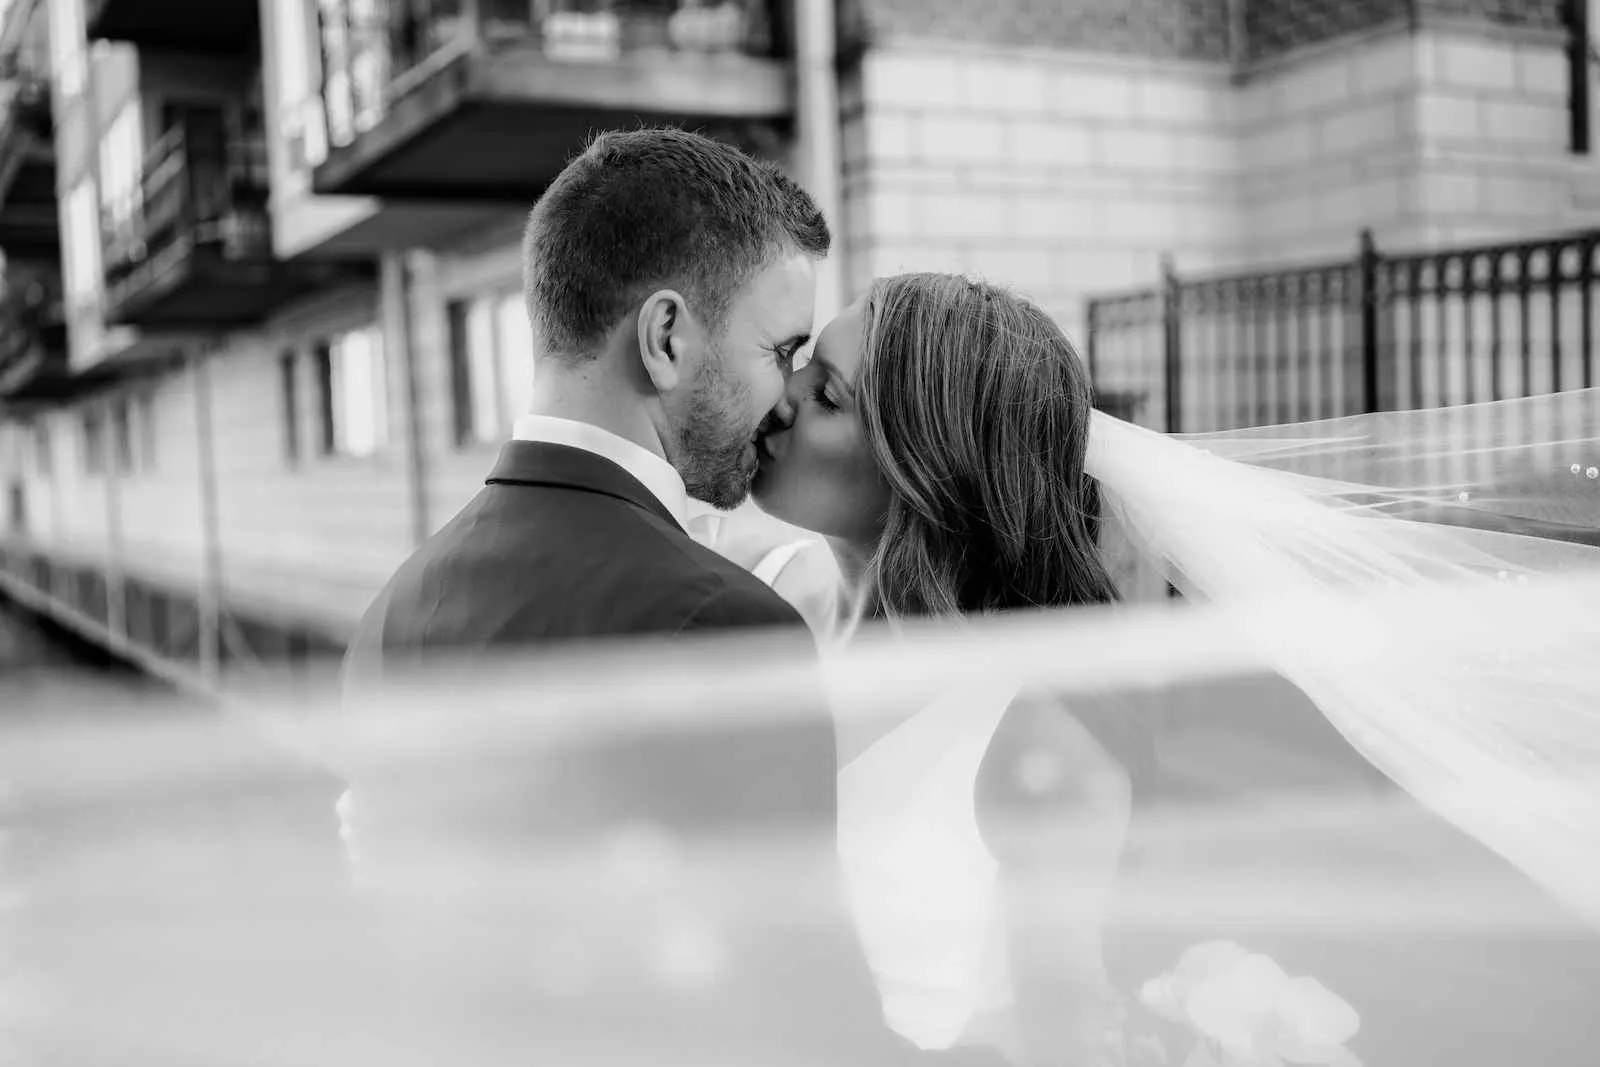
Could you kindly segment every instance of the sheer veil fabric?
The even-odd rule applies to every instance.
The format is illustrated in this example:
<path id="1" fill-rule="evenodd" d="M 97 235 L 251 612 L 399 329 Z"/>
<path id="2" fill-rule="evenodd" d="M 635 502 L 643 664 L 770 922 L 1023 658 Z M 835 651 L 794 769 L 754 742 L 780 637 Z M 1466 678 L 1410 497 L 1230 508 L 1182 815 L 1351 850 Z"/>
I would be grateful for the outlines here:
<path id="1" fill-rule="evenodd" d="M 1600 572 L 1600 388 L 1509 401 L 1182 437 L 1162 435 L 1096 412 L 1087 467 L 1101 487 L 1108 520 L 1144 564 L 1193 600 L 1234 605 L 1327 593 L 1380 594 L 1424 587 L 1493 582 L 1560 584 L 1565 576 Z M 1600 927 L 1600 659 L 1592 655 L 1594 637 L 1574 605 L 1571 628 L 1502 633 L 1493 657 L 1441 641 L 1390 641 L 1381 626 L 1356 632 L 1315 616 L 1271 636 L 1273 667 L 1304 693 L 1362 756 L 1417 800 L 1504 857 L 1593 925 Z"/>

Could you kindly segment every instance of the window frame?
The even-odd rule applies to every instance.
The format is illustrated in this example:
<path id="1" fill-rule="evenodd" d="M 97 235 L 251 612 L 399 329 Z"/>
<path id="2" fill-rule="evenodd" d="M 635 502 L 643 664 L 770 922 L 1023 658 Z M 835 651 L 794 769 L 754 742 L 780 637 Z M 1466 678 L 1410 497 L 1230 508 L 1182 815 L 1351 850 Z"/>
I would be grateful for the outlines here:
<path id="1" fill-rule="evenodd" d="M 317 340 L 313 349 L 313 361 L 317 390 L 319 428 L 318 441 L 320 454 L 325 458 L 372 459 L 385 453 L 393 443 L 389 361 L 381 329 L 375 323 L 334 332 Z M 348 416 L 355 401 L 351 389 L 365 392 L 370 409 L 369 438 L 354 442 Z M 358 354 L 364 355 L 365 368 L 357 362 Z"/>
<path id="2" fill-rule="evenodd" d="M 464 296 L 451 300 L 447 307 L 453 431 L 456 445 L 460 450 L 495 445 L 510 436 L 531 398 L 535 377 L 531 368 L 531 327 L 526 325 L 526 312 L 522 292 L 516 289 L 502 289 L 478 296 Z M 524 325 L 521 338 L 508 337 L 507 319 L 515 316 Z M 527 373 L 512 375 L 509 361 L 519 358 L 529 361 Z M 475 350 L 475 337 L 487 336 L 488 355 Z M 474 330 L 474 317 L 482 315 L 486 333 Z M 492 403 L 492 425 L 483 425 L 483 414 Z M 486 388 L 478 379 L 486 369 L 492 381 Z M 529 396 L 515 397 L 525 384 Z"/>

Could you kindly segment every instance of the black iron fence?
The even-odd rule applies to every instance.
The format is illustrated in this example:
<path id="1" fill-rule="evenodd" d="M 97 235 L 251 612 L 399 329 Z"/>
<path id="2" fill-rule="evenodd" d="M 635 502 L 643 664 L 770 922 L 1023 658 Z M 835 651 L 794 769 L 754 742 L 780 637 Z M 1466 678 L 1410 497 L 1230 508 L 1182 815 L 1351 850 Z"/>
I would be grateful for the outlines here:
<path id="1" fill-rule="evenodd" d="M 1595 345 L 1600 229 L 1546 239 L 1393 255 L 1379 250 L 1369 231 L 1361 235 L 1356 256 L 1348 260 L 1263 272 L 1185 280 L 1165 263 L 1163 283 L 1150 289 L 1091 298 L 1087 307 L 1088 361 L 1103 407 L 1145 425 L 1171 432 L 1196 432 L 1327 418 L 1370 411 L 1427 408 L 1532 395 L 1594 385 L 1600 372 Z"/>

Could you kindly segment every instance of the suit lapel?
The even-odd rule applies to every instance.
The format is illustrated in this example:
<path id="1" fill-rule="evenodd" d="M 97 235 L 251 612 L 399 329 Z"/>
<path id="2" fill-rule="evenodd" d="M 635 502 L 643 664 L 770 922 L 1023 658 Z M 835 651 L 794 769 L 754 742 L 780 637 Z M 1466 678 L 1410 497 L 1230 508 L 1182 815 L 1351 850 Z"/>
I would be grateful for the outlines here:
<path id="1" fill-rule="evenodd" d="M 587 451 L 569 446 L 537 442 L 511 441 L 504 445 L 487 481 L 488 485 L 552 486 L 602 494 L 630 503 L 659 517 L 676 529 L 681 529 L 678 521 L 654 494 L 639 481 L 616 463 Z"/>

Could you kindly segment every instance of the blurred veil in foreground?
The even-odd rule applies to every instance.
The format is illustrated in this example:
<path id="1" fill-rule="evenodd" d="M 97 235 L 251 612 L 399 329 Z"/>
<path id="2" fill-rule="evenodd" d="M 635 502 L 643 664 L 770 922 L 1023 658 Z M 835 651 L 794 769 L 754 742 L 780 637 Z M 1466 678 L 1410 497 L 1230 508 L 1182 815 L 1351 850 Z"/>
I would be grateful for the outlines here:
<path id="1" fill-rule="evenodd" d="M 834 827 L 825 813 L 793 807 L 782 769 L 788 746 L 815 743 L 818 721 L 891 726 L 960 687 L 994 682 L 1157 715 L 1163 794 L 1142 813 L 1114 911 L 1133 982 L 1152 977 L 1192 943 L 1232 936 L 1314 961 L 1349 1000 L 1414 1020 L 1368 1028 L 1412 1062 L 1548 1062 L 1529 1040 L 1581 1063 L 1600 1037 L 1590 1016 L 1600 985 L 1593 926 L 1600 917 L 1600 510 L 1600 390 L 1446 411 L 1392 414 L 1175 441 L 1109 420 L 1097 424 L 1091 472 L 1102 481 L 1124 575 L 1182 589 L 1187 600 L 862 629 L 819 669 L 794 656 L 793 637 L 606 643 L 434 667 L 344 702 L 336 692 L 268 680 L 218 713 L 148 705 L 38 720 L 0 740 L 8 826 L 0 873 L 12 891 L 0 914 L 0 1062 L 71 1064 L 844 1064 L 888 1061 L 874 997 L 831 970 L 829 949 L 857 938 L 835 883 Z M 1438 986 L 1465 986 L 1493 1017 L 1465 1048 L 1430 1011 Z M 1040 915 L 1072 899 L 1071 866 L 1044 861 L 1032 873 Z M 1513 965 L 1515 994 L 1463 966 L 1461 944 Z M 351 785 L 342 841 L 333 803 Z"/>

